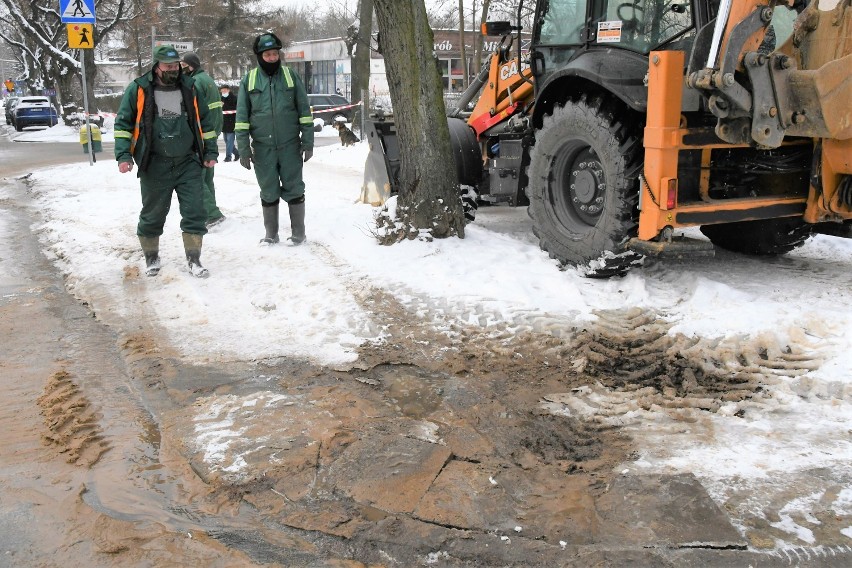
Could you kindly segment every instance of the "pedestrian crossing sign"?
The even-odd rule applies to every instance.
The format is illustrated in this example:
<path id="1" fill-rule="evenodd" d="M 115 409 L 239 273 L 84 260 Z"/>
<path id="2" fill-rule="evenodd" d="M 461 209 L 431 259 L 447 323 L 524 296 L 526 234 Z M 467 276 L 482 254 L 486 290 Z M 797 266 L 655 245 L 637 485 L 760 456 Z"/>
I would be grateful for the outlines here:
<path id="1" fill-rule="evenodd" d="M 95 14 L 94 0 L 60 0 L 60 13 L 61 21 L 66 24 L 77 23 L 87 23 L 94 24 L 96 19 Z"/>
<path id="2" fill-rule="evenodd" d="M 91 49 L 94 47 L 93 28 L 93 24 L 67 24 L 68 40 L 68 47 L 71 49 Z"/>

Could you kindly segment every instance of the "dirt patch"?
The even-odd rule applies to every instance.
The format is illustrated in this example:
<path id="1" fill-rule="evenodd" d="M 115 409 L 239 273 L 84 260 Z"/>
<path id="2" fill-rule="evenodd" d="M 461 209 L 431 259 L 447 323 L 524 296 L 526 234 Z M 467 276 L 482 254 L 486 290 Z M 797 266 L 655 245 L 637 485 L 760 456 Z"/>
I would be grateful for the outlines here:
<path id="1" fill-rule="evenodd" d="M 615 469 L 632 451 L 630 440 L 614 428 L 547 413 L 540 408 L 542 397 L 565 384 L 566 376 L 576 376 L 570 360 L 556 354 L 566 343 L 549 335 L 526 332 L 519 335 L 458 326 L 445 333 L 436 330 L 433 322 L 418 319 L 387 294 L 372 291 L 363 299 L 386 325 L 388 340 L 362 347 L 358 362 L 350 367 L 307 373 L 273 365 L 263 368 L 263 377 L 277 377 L 280 393 L 252 391 L 244 396 L 224 387 L 195 399 L 195 403 L 165 417 L 170 438 L 203 441 L 184 449 L 196 472 L 211 485 L 212 495 L 250 503 L 269 522 L 319 535 L 346 539 L 346 547 L 362 551 L 361 559 L 382 559 L 367 551 L 390 542 L 401 548 L 395 559 L 403 565 L 422 561 L 432 549 L 462 540 L 479 542 L 453 558 L 472 563 L 503 534 L 517 547 L 535 551 L 544 543 L 561 550 L 561 543 L 592 544 L 601 536 L 594 500 L 605 491 Z M 416 527 L 407 536 L 396 533 L 394 518 Z M 204 453 L 213 445 L 221 451 L 215 456 Z M 327 553 L 336 549 L 323 539 Z"/>

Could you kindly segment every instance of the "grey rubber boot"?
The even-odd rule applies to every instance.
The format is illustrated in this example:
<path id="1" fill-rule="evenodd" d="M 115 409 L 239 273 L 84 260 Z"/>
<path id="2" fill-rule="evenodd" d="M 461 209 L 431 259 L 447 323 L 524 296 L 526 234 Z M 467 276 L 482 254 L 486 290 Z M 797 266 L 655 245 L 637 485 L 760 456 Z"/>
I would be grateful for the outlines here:
<path id="1" fill-rule="evenodd" d="M 277 202 L 273 205 L 266 205 L 262 203 L 263 219 L 265 231 L 265 237 L 260 240 L 260 243 L 269 245 L 279 243 L 279 237 L 278 233 L 279 227 L 279 202 Z"/>
<path id="2" fill-rule="evenodd" d="M 305 203 L 303 198 L 299 203 L 288 203 L 289 214 L 290 218 L 292 236 L 287 239 L 289 244 L 294 246 L 302 244 L 305 240 Z"/>
<path id="3" fill-rule="evenodd" d="M 200 256 L 202 245 L 203 235 L 186 233 L 182 233 L 184 246 L 189 270 L 192 275 L 199 278 L 207 278 L 210 272 L 200 264 Z"/>
<path id="4" fill-rule="evenodd" d="M 150 237 L 138 236 L 140 243 L 145 258 L 146 266 L 145 274 L 150 277 L 156 276 L 159 273 L 161 266 L 159 255 L 159 237 Z"/>

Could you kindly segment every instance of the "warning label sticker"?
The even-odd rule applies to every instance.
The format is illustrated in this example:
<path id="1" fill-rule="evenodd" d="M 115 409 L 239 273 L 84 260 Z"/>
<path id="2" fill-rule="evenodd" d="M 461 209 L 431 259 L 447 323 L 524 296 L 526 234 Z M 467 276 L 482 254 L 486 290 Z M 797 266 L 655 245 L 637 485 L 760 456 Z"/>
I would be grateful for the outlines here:
<path id="1" fill-rule="evenodd" d="M 597 37 L 597 43 L 615 43 L 621 41 L 622 33 L 622 21 L 602 21 L 598 22 Z"/>

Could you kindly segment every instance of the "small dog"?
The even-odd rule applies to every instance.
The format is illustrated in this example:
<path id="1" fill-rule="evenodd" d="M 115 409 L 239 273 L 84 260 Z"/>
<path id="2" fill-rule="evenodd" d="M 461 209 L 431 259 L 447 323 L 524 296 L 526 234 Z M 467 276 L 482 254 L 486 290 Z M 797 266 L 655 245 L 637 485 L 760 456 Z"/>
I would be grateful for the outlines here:
<path id="1" fill-rule="evenodd" d="M 358 137 L 349 129 L 343 121 L 335 121 L 332 126 L 338 130 L 341 143 L 344 147 L 352 145 L 360 141 Z"/>

